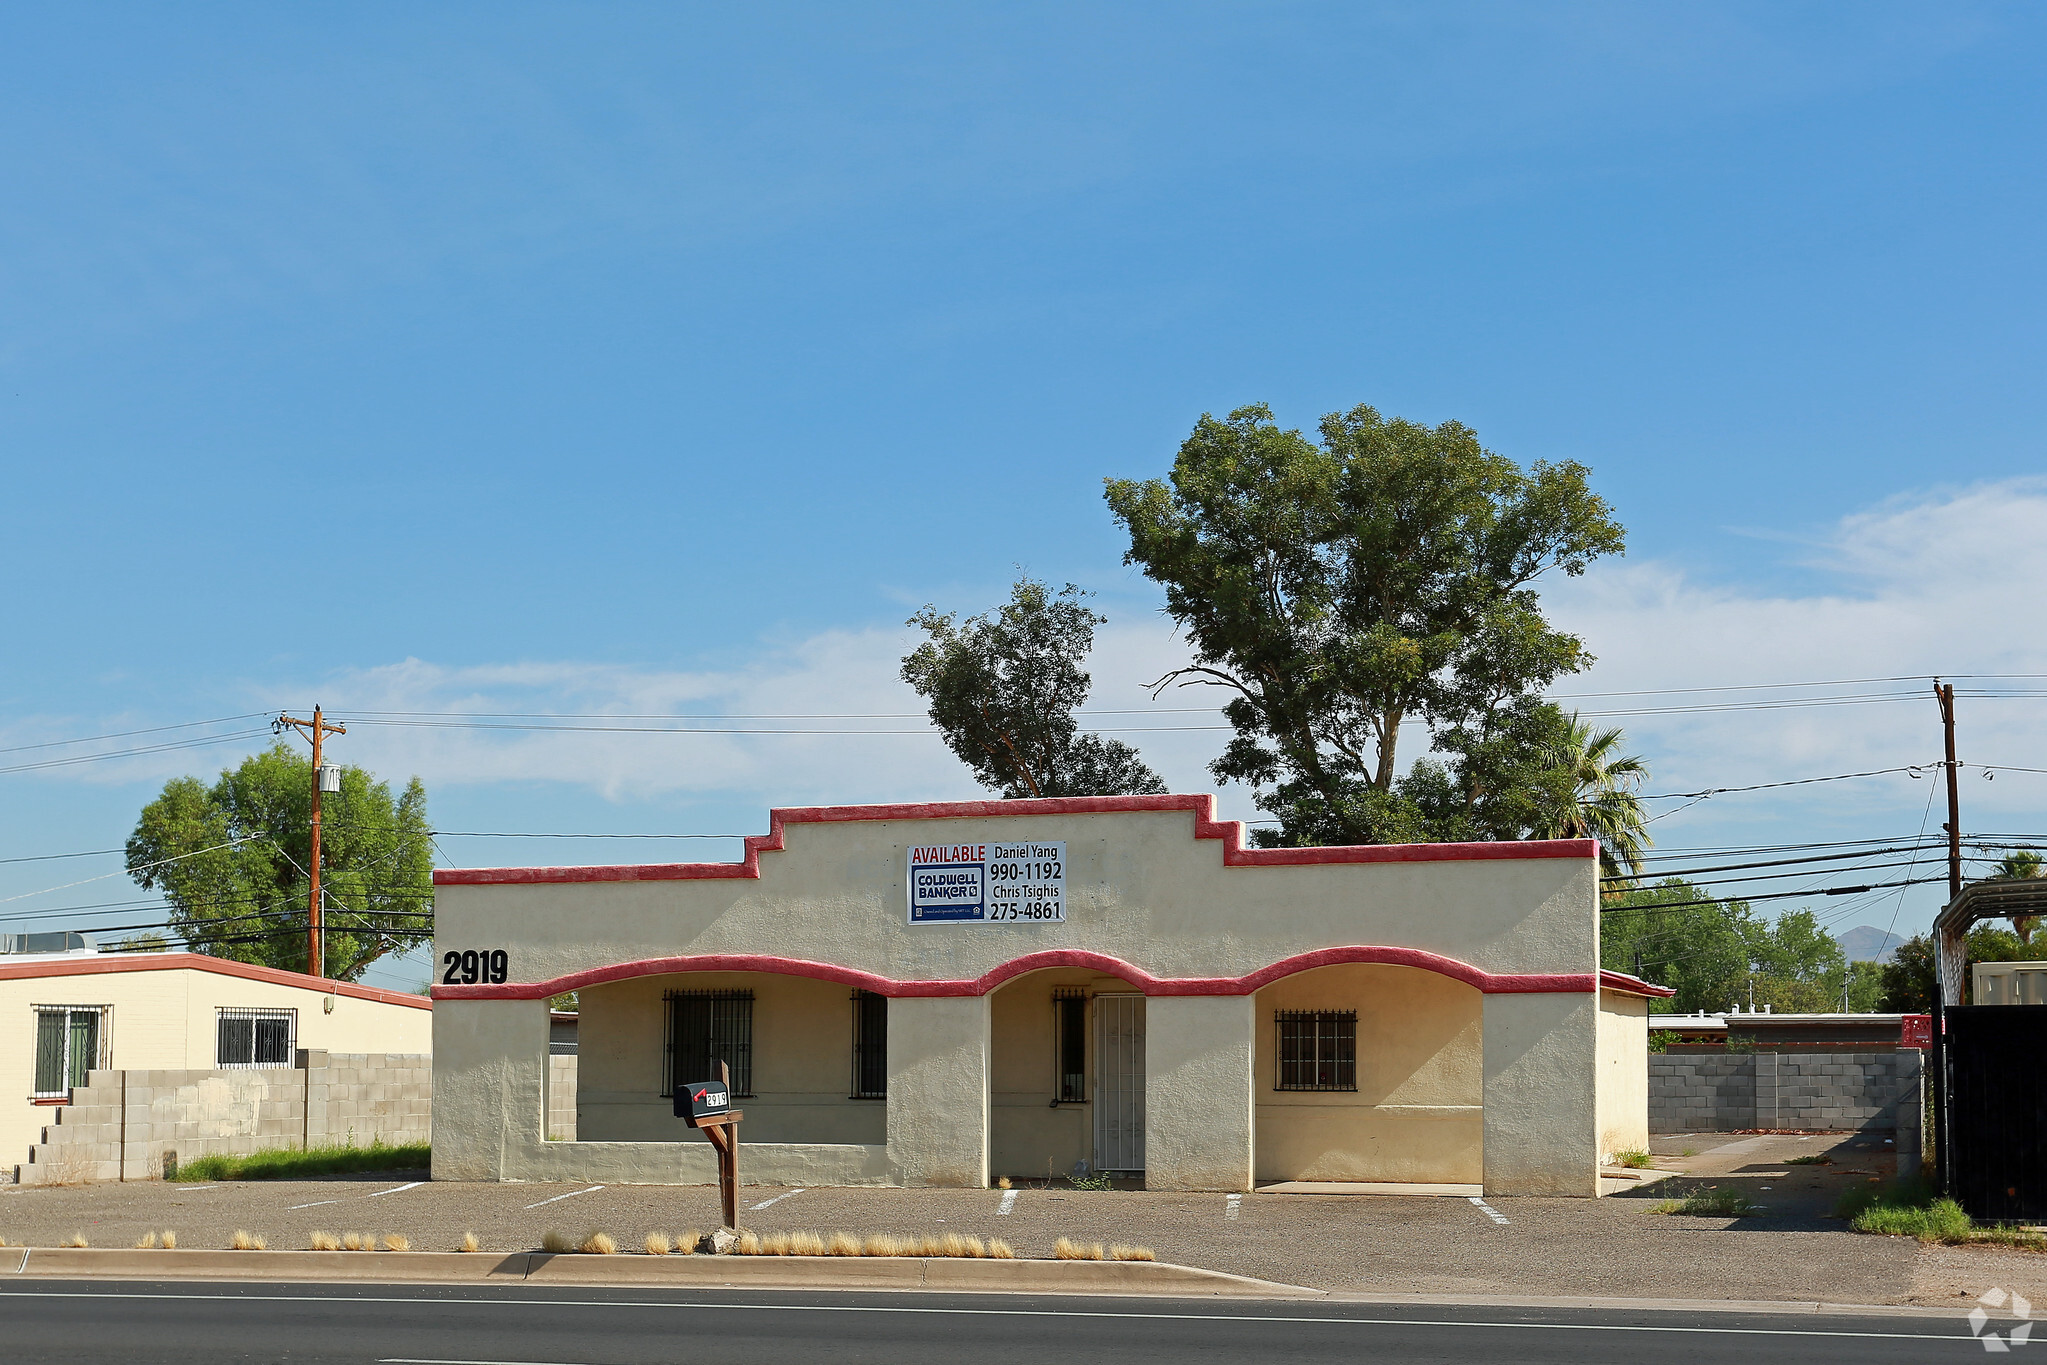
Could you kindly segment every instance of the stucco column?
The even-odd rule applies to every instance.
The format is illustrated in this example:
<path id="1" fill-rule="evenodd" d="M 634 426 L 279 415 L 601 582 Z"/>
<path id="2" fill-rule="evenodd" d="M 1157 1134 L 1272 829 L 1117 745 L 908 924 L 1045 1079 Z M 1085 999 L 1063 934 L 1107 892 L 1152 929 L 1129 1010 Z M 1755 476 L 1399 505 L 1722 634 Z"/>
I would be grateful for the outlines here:
<path id="1" fill-rule="evenodd" d="M 990 1029 L 989 996 L 930 998 L 891 998 L 888 1003 L 887 1151 L 891 1175 L 903 1186 L 986 1187 L 988 1162 Z"/>
<path id="2" fill-rule="evenodd" d="M 548 1054 L 549 1011 L 545 1001 L 466 1000 L 437 1002 L 433 1014 L 432 1161 L 436 1180 L 499 1180 L 507 1177 L 507 1153 L 536 1148 L 544 1138 L 544 1080 Z"/>
<path id="3" fill-rule="evenodd" d="M 1597 1196 L 1600 1153 L 1596 1082 L 1598 998 L 1595 992 L 1489 994 L 1484 997 L 1483 1040 L 1484 1191 L 1491 1195 Z"/>
<path id="4" fill-rule="evenodd" d="M 1146 1094 L 1145 1181 L 1147 1189 L 1249 1191 L 1253 1179 L 1255 996 L 1153 996 L 1146 1000 Z"/>

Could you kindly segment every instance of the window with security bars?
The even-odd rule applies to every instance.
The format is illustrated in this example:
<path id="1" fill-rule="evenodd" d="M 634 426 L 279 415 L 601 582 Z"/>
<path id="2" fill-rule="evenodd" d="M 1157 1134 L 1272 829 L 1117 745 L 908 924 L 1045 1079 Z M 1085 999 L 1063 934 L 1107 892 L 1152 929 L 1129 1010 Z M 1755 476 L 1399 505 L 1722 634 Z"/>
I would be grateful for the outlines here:
<path id="1" fill-rule="evenodd" d="M 1087 991 L 1081 988 L 1058 988 L 1053 992 L 1056 1101 L 1062 1103 L 1078 1103 L 1087 1101 L 1086 1080 L 1086 1039 Z"/>
<path id="2" fill-rule="evenodd" d="M 853 1036 L 851 1099 L 885 1099 L 887 1072 L 887 998 L 877 993 L 856 989 L 852 994 Z"/>
<path id="3" fill-rule="evenodd" d="M 72 1088 L 86 1086 L 90 1070 L 102 1064 L 102 1048 L 104 1044 L 104 1006 L 35 1006 L 36 1024 L 33 1098 L 40 1099 L 65 1099 Z"/>
<path id="4" fill-rule="evenodd" d="M 730 1067 L 729 1092 L 734 1099 L 753 1097 L 751 1060 L 754 992 L 753 991 L 676 991 L 667 993 L 667 1065 L 662 1096 L 672 1096 L 679 1086 L 717 1078 L 720 1061 Z"/>
<path id="5" fill-rule="evenodd" d="M 1275 1089 L 1285 1091 L 1356 1091 L 1356 1011 L 1277 1011 L 1276 1018 L 1278 1063 Z"/>
<path id="6" fill-rule="evenodd" d="M 217 1010 L 216 1041 L 216 1068 L 241 1069 L 291 1066 L 294 1060 L 297 1010 L 293 1009 L 222 1007 Z"/>

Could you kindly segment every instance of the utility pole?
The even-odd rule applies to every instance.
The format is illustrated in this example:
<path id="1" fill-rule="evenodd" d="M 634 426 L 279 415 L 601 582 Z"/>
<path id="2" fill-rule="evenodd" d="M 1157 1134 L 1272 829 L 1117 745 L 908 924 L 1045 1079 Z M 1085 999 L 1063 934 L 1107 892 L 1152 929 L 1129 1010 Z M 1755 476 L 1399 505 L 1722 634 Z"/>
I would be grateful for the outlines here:
<path id="1" fill-rule="evenodd" d="M 1962 887 L 1962 862 L 1959 818 L 1958 765 L 1956 753 L 1954 689 L 1952 684 L 1944 685 L 1936 678 L 1934 688 L 1943 723 L 1945 743 L 1945 764 L 1948 804 L 1948 820 L 1945 827 L 1948 832 L 1950 903 L 1959 897 Z"/>
<path id="2" fill-rule="evenodd" d="M 281 714 L 273 726 L 274 732 L 289 726 L 310 737 L 312 751 L 313 781 L 311 795 L 309 876 L 308 974 L 325 977 L 321 883 L 321 797 L 328 780 L 322 758 L 324 734 L 346 734 L 345 727 L 325 722 L 321 708 L 316 704 L 311 722 Z"/>

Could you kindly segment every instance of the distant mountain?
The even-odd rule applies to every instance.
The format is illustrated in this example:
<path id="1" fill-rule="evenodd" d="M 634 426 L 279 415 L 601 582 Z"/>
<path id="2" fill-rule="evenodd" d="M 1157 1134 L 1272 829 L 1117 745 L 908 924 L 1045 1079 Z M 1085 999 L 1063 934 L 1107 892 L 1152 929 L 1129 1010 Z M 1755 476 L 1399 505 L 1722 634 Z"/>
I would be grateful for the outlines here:
<path id="1" fill-rule="evenodd" d="M 1849 961 L 1874 961 L 1882 963 L 1891 961 L 1898 946 L 1909 936 L 1892 930 L 1887 937 L 1885 930 L 1866 925 L 1834 935 Z"/>

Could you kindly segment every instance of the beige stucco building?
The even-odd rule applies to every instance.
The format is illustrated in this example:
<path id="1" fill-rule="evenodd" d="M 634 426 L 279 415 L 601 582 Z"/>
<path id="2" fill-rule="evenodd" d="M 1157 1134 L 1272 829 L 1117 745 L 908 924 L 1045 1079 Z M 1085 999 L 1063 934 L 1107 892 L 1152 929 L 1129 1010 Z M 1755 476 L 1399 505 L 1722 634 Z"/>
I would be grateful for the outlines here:
<path id="1" fill-rule="evenodd" d="M 88 952 L 0 956 L 0 1040 L 0 1092 L 0 1163 L 24 1161 L 60 1108 L 98 1072 L 293 1068 L 301 1050 L 359 1053 L 426 1054 L 431 1048 L 431 1002 L 423 998 L 183 952 L 98 953 Z"/>
<path id="2" fill-rule="evenodd" d="M 731 1065 L 747 1179 L 766 1183 L 983 1186 L 993 1178 L 1090 1170 L 1141 1174 L 1149 1188 L 1235 1190 L 1286 1180 L 1452 1182 L 1504 1193 L 1595 1195 L 1606 1156 L 1647 1145 L 1646 1012 L 1657 987 L 1599 969 L 1597 846 L 1590 841 L 1253 850 L 1204 795 L 780 809 L 740 863 L 437 871 L 434 1172 L 438 1179 L 712 1181 L 713 1149 L 671 1113 L 673 1088 Z M 549 998 L 574 989 L 580 1000 L 574 1141 L 548 1133 Z"/>

